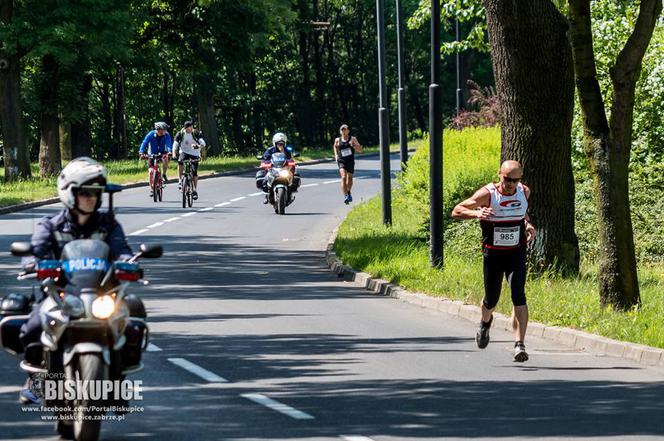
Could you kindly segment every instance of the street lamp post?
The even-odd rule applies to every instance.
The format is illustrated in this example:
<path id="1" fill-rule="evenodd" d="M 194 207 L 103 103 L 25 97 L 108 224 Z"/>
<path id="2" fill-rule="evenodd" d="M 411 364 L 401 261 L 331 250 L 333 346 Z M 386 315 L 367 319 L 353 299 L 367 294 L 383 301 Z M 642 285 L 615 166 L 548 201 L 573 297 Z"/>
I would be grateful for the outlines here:
<path id="1" fill-rule="evenodd" d="M 396 0 L 397 45 L 398 67 L 398 75 L 399 79 L 398 88 L 399 131 L 400 151 L 402 170 L 405 169 L 408 159 L 407 130 L 406 107 L 405 80 L 404 42 L 402 9 L 401 4 L 401 0 Z"/>
<path id="2" fill-rule="evenodd" d="M 432 2 L 431 15 L 431 82 L 429 90 L 430 172 L 430 262 L 433 267 L 440 268 L 443 264 L 443 243 L 444 228 L 443 217 L 443 138 L 442 115 L 442 91 L 440 87 L 440 77 L 441 73 L 440 38 L 441 33 L 440 26 L 440 4 L 437 0 Z"/>
<path id="3" fill-rule="evenodd" d="M 382 193 L 382 206 L 383 224 L 388 226 L 392 224 L 391 199 L 391 178 L 390 163 L 389 140 L 389 115 L 387 99 L 387 90 L 385 82 L 385 33 L 384 10 L 384 0 L 376 0 L 377 18 L 378 55 L 379 87 L 380 96 L 379 101 L 379 133 Z"/>
<path id="4" fill-rule="evenodd" d="M 456 55 L 456 114 L 459 115 L 461 109 L 462 101 L 462 93 L 460 85 L 460 51 L 457 46 Z M 458 18 L 456 18 L 455 23 L 455 40 L 457 43 L 460 41 L 459 22 Z"/>

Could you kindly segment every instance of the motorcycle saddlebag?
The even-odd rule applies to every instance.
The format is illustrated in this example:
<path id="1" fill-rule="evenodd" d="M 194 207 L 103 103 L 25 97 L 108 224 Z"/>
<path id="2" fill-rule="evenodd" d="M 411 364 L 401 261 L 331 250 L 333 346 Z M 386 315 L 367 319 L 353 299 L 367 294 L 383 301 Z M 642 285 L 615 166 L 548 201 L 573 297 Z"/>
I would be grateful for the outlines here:
<path id="1" fill-rule="evenodd" d="M 301 179 L 299 175 L 294 175 L 292 184 L 291 189 L 293 192 L 297 192 L 300 186 L 301 180 Z"/>
<path id="2" fill-rule="evenodd" d="M 0 300 L 0 316 L 3 317 L 18 315 L 25 315 L 30 313 L 31 309 L 31 302 L 29 298 L 17 293 L 11 293 Z"/>
<path id="3" fill-rule="evenodd" d="M 8 352 L 14 355 L 22 353 L 24 350 L 23 345 L 19 337 L 21 327 L 28 319 L 28 315 L 14 315 L 12 316 L 7 316 L 0 321 L 0 345 Z"/>
<path id="4" fill-rule="evenodd" d="M 130 322 L 125 329 L 124 334 L 126 338 L 126 342 L 122 350 L 122 364 L 124 369 L 140 364 L 141 359 L 141 354 L 143 349 L 144 337 L 147 332 L 147 326 L 143 320 L 130 317 Z"/>
<path id="5" fill-rule="evenodd" d="M 131 317 L 135 317 L 145 319 L 147 315 L 146 312 L 145 307 L 143 303 L 139 297 L 133 294 L 129 294 L 125 297 L 125 301 L 129 309 Z"/>

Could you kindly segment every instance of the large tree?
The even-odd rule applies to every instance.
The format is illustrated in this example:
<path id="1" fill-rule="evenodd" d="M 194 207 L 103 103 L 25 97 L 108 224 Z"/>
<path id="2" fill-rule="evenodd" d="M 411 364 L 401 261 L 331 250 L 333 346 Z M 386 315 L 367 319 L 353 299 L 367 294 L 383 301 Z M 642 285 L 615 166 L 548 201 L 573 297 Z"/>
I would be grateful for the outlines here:
<path id="1" fill-rule="evenodd" d="M 21 69 L 21 50 L 18 46 L 18 38 L 12 38 L 11 28 L 14 17 L 14 11 L 15 5 L 14 0 L 0 0 L 0 123 L 2 127 L 3 141 L 3 154 L 5 169 L 5 180 L 10 181 L 20 178 L 29 177 L 31 173 L 29 153 L 24 134 L 24 125 L 22 113 L 21 92 L 21 81 L 20 77 Z"/>
<path id="2" fill-rule="evenodd" d="M 501 160 L 512 159 L 520 161 L 524 168 L 524 179 L 532 191 L 529 203 L 531 220 L 539 230 L 530 251 L 531 260 L 538 269 L 556 267 L 572 273 L 578 272 L 579 263 L 578 241 L 574 231 L 574 184 L 571 160 L 571 133 L 574 99 L 574 76 L 571 50 L 566 35 L 568 28 L 567 21 L 550 0 L 484 0 L 495 80 L 503 114 L 501 129 Z"/>
<path id="3" fill-rule="evenodd" d="M 593 46 L 590 0 L 569 0 L 570 39 L 572 44 L 577 87 L 583 114 L 584 132 L 584 149 L 594 175 L 596 202 L 598 209 L 598 227 L 600 247 L 599 277 L 600 299 L 602 305 L 612 305 L 621 309 L 626 309 L 640 302 L 629 197 L 628 172 L 632 142 L 632 131 L 636 84 L 641 71 L 641 64 L 662 9 L 662 0 L 642 0 L 634 29 L 616 59 L 610 72 L 613 96 L 608 117 L 605 100 L 601 92 L 595 61 L 595 52 Z"/>

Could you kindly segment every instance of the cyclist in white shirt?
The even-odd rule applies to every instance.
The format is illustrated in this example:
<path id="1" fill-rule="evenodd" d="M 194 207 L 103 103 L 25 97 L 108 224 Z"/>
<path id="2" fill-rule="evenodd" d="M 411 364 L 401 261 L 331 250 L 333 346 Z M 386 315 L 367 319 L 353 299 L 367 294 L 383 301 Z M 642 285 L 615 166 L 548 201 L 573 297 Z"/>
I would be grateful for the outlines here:
<path id="1" fill-rule="evenodd" d="M 194 188 L 193 193 L 193 199 L 198 199 L 197 187 L 198 179 L 198 163 L 201 159 L 201 151 L 206 145 L 201 132 L 194 129 L 192 121 L 185 121 L 183 128 L 175 137 L 175 142 L 173 146 L 173 158 L 177 158 L 178 163 L 179 185 L 179 189 L 181 189 L 184 159 L 193 159 L 192 166 L 193 184 Z"/>

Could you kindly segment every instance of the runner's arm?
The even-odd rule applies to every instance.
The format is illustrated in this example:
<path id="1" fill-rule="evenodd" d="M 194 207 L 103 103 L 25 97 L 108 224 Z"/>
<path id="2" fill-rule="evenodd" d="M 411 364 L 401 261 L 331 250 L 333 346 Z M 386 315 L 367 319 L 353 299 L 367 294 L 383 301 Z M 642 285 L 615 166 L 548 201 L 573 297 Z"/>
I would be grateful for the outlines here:
<path id="1" fill-rule="evenodd" d="M 530 223 L 530 219 L 528 214 L 526 214 L 525 218 L 525 222 L 526 238 L 529 243 L 532 239 L 534 239 L 536 233 L 536 229 L 532 223 Z M 524 192 L 527 200 L 529 199 L 530 193 L 530 189 L 525 184 L 524 187 Z"/>
<path id="2" fill-rule="evenodd" d="M 363 152 L 363 148 L 361 144 L 359 142 L 356 137 L 352 137 L 351 140 L 351 142 L 353 146 L 357 152 L 361 153 Z"/>
<path id="3" fill-rule="evenodd" d="M 339 138 L 336 138 L 333 145 L 334 156 L 336 161 L 338 161 L 339 154 L 338 150 Z"/>
<path id="4" fill-rule="evenodd" d="M 452 217 L 459 220 L 470 219 L 485 219 L 493 215 L 493 212 L 489 206 L 490 202 L 490 193 L 484 186 L 478 190 L 469 198 L 461 202 L 455 206 L 452 212 Z"/>

